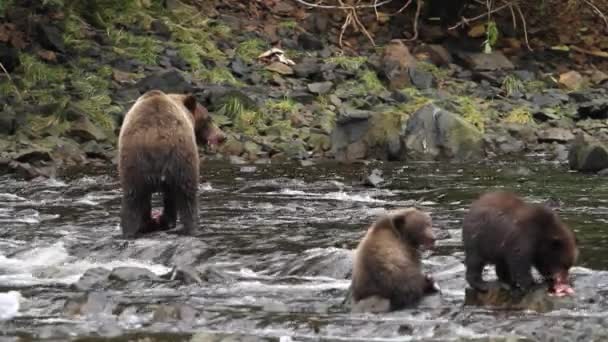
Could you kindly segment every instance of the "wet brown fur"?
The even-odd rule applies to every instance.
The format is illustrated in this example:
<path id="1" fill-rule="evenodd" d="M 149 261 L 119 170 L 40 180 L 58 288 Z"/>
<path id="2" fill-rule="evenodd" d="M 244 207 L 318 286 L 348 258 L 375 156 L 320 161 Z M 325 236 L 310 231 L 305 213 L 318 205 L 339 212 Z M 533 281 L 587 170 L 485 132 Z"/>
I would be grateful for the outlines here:
<path id="1" fill-rule="evenodd" d="M 121 226 L 124 237 L 134 237 L 140 234 L 161 229 L 168 229 L 175 226 L 178 213 L 184 226 L 183 233 L 191 233 L 198 225 L 198 202 L 197 197 L 199 170 L 199 160 L 197 140 L 202 143 L 215 143 L 223 141 L 223 134 L 212 122 L 207 112 L 192 95 L 174 94 L 166 94 L 158 90 L 151 90 L 142 95 L 126 114 L 120 132 L 118 144 L 119 155 L 118 168 L 123 195 L 121 214 Z M 151 217 L 151 197 L 153 192 L 162 192 L 164 210 L 159 224 L 153 223 Z"/>
<path id="2" fill-rule="evenodd" d="M 569 268 L 575 264 L 578 254 L 575 235 L 571 229 L 563 223 L 555 212 L 545 205 L 527 203 L 515 194 L 508 192 L 491 192 L 483 195 L 473 203 L 463 222 L 463 242 L 465 251 L 466 279 L 470 286 L 481 291 L 487 291 L 487 283 L 482 280 L 482 271 L 486 264 L 493 264 L 496 268 L 496 273 L 499 280 L 515 289 L 527 290 L 536 284 L 530 272 L 533 265 L 551 285 L 561 277 L 567 277 Z"/>
<path id="3" fill-rule="evenodd" d="M 409 208 L 390 213 L 377 220 L 368 230 L 366 234 L 356 249 L 354 262 L 351 288 L 353 303 L 374 296 L 390 300 L 391 311 L 417 303 L 426 292 L 432 292 L 434 282 L 430 277 L 423 274 L 418 248 L 422 245 L 432 245 L 434 239 L 431 229 L 431 219 L 428 214 L 413 208 Z"/>

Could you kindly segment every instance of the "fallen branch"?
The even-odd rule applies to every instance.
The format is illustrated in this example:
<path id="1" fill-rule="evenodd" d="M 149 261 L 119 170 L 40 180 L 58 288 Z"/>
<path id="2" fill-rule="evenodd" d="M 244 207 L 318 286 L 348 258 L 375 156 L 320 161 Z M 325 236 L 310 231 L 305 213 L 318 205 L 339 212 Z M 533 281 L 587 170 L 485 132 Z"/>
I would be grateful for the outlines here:
<path id="1" fill-rule="evenodd" d="M 323 5 L 312 3 L 302 0 L 293 0 L 303 5 L 308 6 L 313 8 L 332 9 L 360 9 L 377 8 L 392 2 L 393 0 L 385 0 L 379 3 L 375 0 L 374 4 L 362 5 L 344 5 L 340 0 L 341 6 L 329 5 Z"/>
<path id="2" fill-rule="evenodd" d="M 596 14 L 603 20 L 605 24 L 607 29 L 608 29 L 608 19 L 606 15 L 594 4 L 592 0 L 584 0 L 585 3 L 589 5 Z"/>
<path id="3" fill-rule="evenodd" d="M 449 28 L 449 30 L 453 30 L 457 28 L 461 27 L 470 23 L 476 21 L 480 19 L 485 18 L 494 13 L 498 12 L 515 4 L 520 0 L 512 0 L 507 3 L 492 10 L 472 18 L 464 18 L 463 16 L 462 20 L 453 26 Z"/>
<path id="4" fill-rule="evenodd" d="M 608 58 L 608 52 L 603 51 L 599 50 L 589 50 L 574 46 L 570 45 L 572 46 L 569 46 L 570 49 L 581 53 L 590 55 L 596 57 L 604 58 Z"/>

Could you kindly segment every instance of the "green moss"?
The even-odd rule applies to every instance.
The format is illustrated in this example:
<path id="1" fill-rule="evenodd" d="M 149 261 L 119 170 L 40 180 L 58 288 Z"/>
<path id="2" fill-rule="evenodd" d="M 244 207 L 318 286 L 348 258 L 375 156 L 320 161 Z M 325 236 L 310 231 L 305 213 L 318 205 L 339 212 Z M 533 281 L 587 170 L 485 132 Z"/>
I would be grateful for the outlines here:
<path id="1" fill-rule="evenodd" d="M 448 69 L 444 69 L 440 68 L 433 64 L 428 62 L 418 62 L 416 67 L 420 70 L 428 72 L 433 75 L 436 80 L 441 81 L 445 80 L 450 76 L 450 72 Z"/>
<path id="2" fill-rule="evenodd" d="M 512 75 L 507 75 L 504 79 L 502 83 L 502 88 L 507 96 L 510 96 L 515 93 L 522 93 L 525 91 L 523 82 L 516 77 Z"/>
<path id="3" fill-rule="evenodd" d="M 251 39 L 244 41 L 240 43 L 236 50 L 236 55 L 246 62 L 251 63 L 262 53 L 269 47 L 268 43 L 263 40 L 255 38 L 256 39 Z"/>
<path id="4" fill-rule="evenodd" d="M 236 116 L 234 122 L 233 126 L 236 131 L 251 136 L 255 136 L 259 135 L 259 131 L 265 129 L 265 118 L 263 113 L 251 110 L 243 110 Z"/>
<path id="5" fill-rule="evenodd" d="M 60 66 L 52 66 L 45 63 L 33 56 L 28 54 L 21 54 L 20 57 L 21 64 L 20 69 L 23 83 L 26 88 L 33 88 L 40 83 L 55 85 L 63 82 L 67 75 L 67 70 Z"/>
<path id="6" fill-rule="evenodd" d="M 229 118 L 234 119 L 239 116 L 247 109 L 244 103 L 237 97 L 229 97 L 219 109 L 217 112 L 221 115 L 224 115 Z"/>
<path id="7" fill-rule="evenodd" d="M 374 71 L 366 69 L 360 73 L 359 78 L 366 92 L 374 94 L 377 94 L 386 89 L 379 79 L 377 75 Z"/>
<path id="8" fill-rule="evenodd" d="M 386 143 L 388 138 L 398 136 L 400 132 L 403 122 L 406 121 L 409 116 L 407 112 L 403 111 L 398 108 L 390 109 L 376 113 L 369 119 L 370 127 L 367 133 L 367 141 L 372 145 L 381 145 Z"/>
<path id="9" fill-rule="evenodd" d="M 480 104 L 475 102 L 472 98 L 463 96 L 455 97 L 455 103 L 456 101 L 458 111 L 466 121 L 473 125 L 477 128 L 482 132 L 484 131 L 485 127 L 486 118 L 478 108 L 480 107 Z"/>
<path id="10" fill-rule="evenodd" d="M 525 125 L 534 123 L 533 117 L 531 113 L 527 107 L 518 107 L 510 111 L 504 119 L 503 122 L 508 123 L 520 124 Z"/>
<path id="11" fill-rule="evenodd" d="M 294 137 L 296 130 L 292 126 L 290 120 L 274 120 L 271 125 L 264 129 L 264 133 L 268 136 L 272 137 L 276 137 L 284 140 L 289 139 Z"/>
<path id="12" fill-rule="evenodd" d="M 37 136 L 49 135 L 58 136 L 65 132 L 70 126 L 68 121 L 63 118 L 59 115 L 42 116 L 38 115 L 28 115 L 26 118 L 28 130 L 34 135 Z"/>
<path id="13" fill-rule="evenodd" d="M 235 78 L 233 74 L 228 69 L 220 67 L 216 67 L 210 70 L 202 69 L 194 76 L 210 83 L 221 84 L 227 84 L 237 86 L 241 86 L 245 85 L 242 82 Z"/>
<path id="14" fill-rule="evenodd" d="M 412 87 L 408 87 L 398 90 L 406 95 L 410 100 L 397 106 L 399 111 L 409 114 L 412 114 L 421 108 L 425 105 L 432 102 L 432 99 L 426 97 L 422 95 L 420 91 L 416 88 Z"/>
<path id="15" fill-rule="evenodd" d="M 216 45 L 212 37 L 219 38 L 221 35 L 213 36 L 213 32 L 210 32 L 204 21 L 199 21 L 195 20 L 190 24 L 183 26 L 169 18 L 165 18 L 164 21 L 172 33 L 172 38 L 175 42 L 176 46 L 185 57 L 190 59 L 190 63 L 197 55 L 199 59 L 206 59 L 213 60 L 220 63 L 226 61 L 226 56 Z M 187 51 L 182 51 L 184 49 Z"/>
<path id="16" fill-rule="evenodd" d="M 290 99 L 284 99 L 279 101 L 273 100 L 268 100 L 265 104 L 263 110 L 268 113 L 270 117 L 283 119 L 288 117 L 288 115 L 294 113 L 298 111 L 298 104 Z"/>
<path id="17" fill-rule="evenodd" d="M 121 55 L 132 57 L 147 65 L 157 65 L 157 57 L 162 49 L 161 43 L 157 39 L 147 36 L 139 36 L 124 30 L 114 28 L 105 30 L 112 44 L 115 52 Z"/>
<path id="18" fill-rule="evenodd" d="M 531 93 L 539 93 L 541 92 L 547 88 L 547 84 L 545 82 L 538 80 L 533 80 L 535 81 L 530 81 L 524 82 L 524 88 L 526 92 Z"/>
<path id="19" fill-rule="evenodd" d="M 354 57 L 344 56 L 338 56 L 336 57 L 332 57 L 326 60 L 329 63 L 336 64 L 342 68 L 351 71 L 355 71 L 362 67 L 367 61 L 367 57 L 363 56 Z"/>
<path id="20" fill-rule="evenodd" d="M 282 21 L 278 26 L 283 29 L 290 30 L 295 30 L 298 26 L 297 22 L 293 20 L 285 20 L 287 21 Z"/>
<path id="21" fill-rule="evenodd" d="M 203 49 L 198 46 L 198 45 L 190 43 L 177 43 L 176 46 L 178 50 L 180 57 L 190 65 L 192 71 L 196 73 L 201 71 L 204 67 L 201 58 L 205 54 Z"/>
<path id="22" fill-rule="evenodd" d="M 81 100 L 75 103 L 76 107 L 80 108 L 91 120 L 95 124 L 101 128 L 109 132 L 113 131 L 115 127 L 115 123 L 110 113 L 116 113 L 123 110 L 119 107 L 111 105 L 111 98 L 105 94 L 98 94 Z"/>

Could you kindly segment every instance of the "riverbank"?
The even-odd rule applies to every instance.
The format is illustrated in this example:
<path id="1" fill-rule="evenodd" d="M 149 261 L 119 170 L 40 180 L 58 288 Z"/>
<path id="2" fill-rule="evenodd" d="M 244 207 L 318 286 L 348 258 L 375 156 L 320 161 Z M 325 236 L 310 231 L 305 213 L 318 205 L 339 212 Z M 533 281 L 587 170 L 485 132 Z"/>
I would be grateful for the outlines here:
<path id="1" fill-rule="evenodd" d="M 217 1 L 195 6 L 169 0 L 164 6 L 143 1 L 128 1 L 96 9 L 92 17 L 80 8 L 52 4 L 32 10 L 25 4 L 5 8 L 0 34 L 0 60 L 7 71 L 0 80 L 2 115 L 0 122 L 0 169 L 28 178 L 53 175 L 72 166 L 91 167 L 115 162 L 116 137 L 125 111 L 142 92 L 155 88 L 176 92 L 193 92 L 213 114 L 215 120 L 230 137 L 214 158 L 229 158 L 233 163 L 264 162 L 289 159 L 388 160 L 477 160 L 532 155 L 567 163 L 571 143 L 579 132 L 593 137 L 602 151 L 608 138 L 608 76 L 602 70 L 604 59 L 570 50 L 553 49 L 547 43 L 530 52 L 512 36 L 500 37 L 491 53 L 480 52 L 485 35 L 447 32 L 429 23 L 422 26 L 419 40 L 412 42 L 394 41 L 399 20 L 379 21 L 369 28 L 375 39 L 375 47 L 360 33 L 345 33 L 341 49 L 339 38 L 345 15 L 340 12 L 305 9 L 294 2 L 259 2 L 248 6 L 232 1 Z M 258 58 L 273 47 L 279 47 L 282 52 Z M 363 22 L 374 22 L 372 13 Z M 608 158 L 598 170 L 608 167 Z"/>

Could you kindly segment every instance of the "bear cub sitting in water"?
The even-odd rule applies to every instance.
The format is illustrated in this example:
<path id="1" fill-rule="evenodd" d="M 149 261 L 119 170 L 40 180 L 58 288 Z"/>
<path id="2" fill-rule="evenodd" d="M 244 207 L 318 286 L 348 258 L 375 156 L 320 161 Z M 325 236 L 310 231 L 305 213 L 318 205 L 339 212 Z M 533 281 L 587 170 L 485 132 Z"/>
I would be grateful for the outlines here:
<path id="1" fill-rule="evenodd" d="M 209 114 L 192 95 L 168 94 L 158 90 L 151 90 L 140 96 L 125 116 L 119 135 L 118 146 L 119 159 L 118 164 L 119 176 L 123 193 L 121 213 L 121 225 L 123 236 L 129 238 L 152 231 L 169 229 L 175 226 L 178 213 L 184 227 L 181 232 L 189 234 L 198 226 L 198 204 L 197 197 L 199 174 L 199 158 L 197 144 L 217 145 L 226 140 L 223 132 L 213 123 Z M 151 207 L 151 195 L 156 192 L 163 192 L 163 214 L 157 218 L 152 218 Z"/>
<path id="2" fill-rule="evenodd" d="M 524 202 L 521 198 L 511 192 L 491 192 L 483 195 L 473 203 L 463 222 L 463 242 L 465 251 L 466 279 L 472 288 L 482 292 L 488 292 L 488 285 L 482 278 L 482 272 L 486 264 L 494 264 L 499 281 L 508 285 L 513 289 L 524 291 L 531 289 L 535 284 L 530 267 L 535 267 L 548 283 L 550 292 L 559 296 L 574 293 L 568 282 L 569 270 L 576 262 L 578 255 L 575 236 L 572 230 L 564 224 L 552 209 L 542 204 L 532 204 Z"/>
<path id="3" fill-rule="evenodd" d="M 389 307 L 377 310 L 371 307 L 370 311 L 380 311 L 397 310 L 416 303 L 427 293 L 435 292 L 437 288 L 435 283 L 430 276 L 423 274 L 420 256 L 418 248 L 422 246 L 429 248 L 433 247 L 435 239 L 431 229 L 432 223 L 430 215 L 414 208 L 408 208 L 392 212 L 378 219 L 369 229 L 355 251 L 352 280 L 351 286 L 353 311 L 359 311 L 358 305 L 371 298 L 388 301 Z M 381 303 L 376 307 L 382 307 Z"/>

